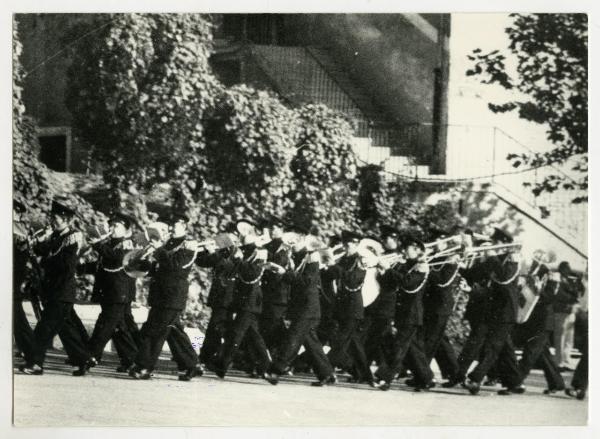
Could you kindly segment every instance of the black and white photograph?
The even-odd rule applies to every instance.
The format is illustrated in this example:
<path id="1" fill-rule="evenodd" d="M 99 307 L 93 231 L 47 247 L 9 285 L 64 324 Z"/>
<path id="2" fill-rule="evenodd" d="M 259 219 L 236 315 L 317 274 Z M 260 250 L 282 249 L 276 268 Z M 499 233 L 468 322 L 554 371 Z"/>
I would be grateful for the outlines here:
<path id="1" fill-rule="evenodd" d="M 206 11 L 190 2 L 186 11 L 144 10 L 143 2 L 130 12 L 9 11 L 12 28 L 12 86 L 12 154 L 6 158 L 12 173 L 12 239 L 12 274 L 12 326 L 6 324 L 10 362 L 12 429 L 36 427 L 319 427 L 586 426 L 591 421 L 588 385 L 588 30 L 600 24 L 586 10 L 477 12 L 424 12 L 379 11 L 279 12 L 239 9 Z"/>

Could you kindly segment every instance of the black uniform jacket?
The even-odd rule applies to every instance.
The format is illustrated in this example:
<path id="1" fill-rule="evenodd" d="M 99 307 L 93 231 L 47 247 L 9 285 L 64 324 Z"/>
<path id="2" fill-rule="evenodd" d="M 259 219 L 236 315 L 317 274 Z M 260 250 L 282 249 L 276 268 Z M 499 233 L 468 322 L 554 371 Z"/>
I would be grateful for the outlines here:
<path id="1" fill-rule="evenodd" d="M 264 273 L 262 280 L 263 300 L 265 306 L 277 305 L 282 306 L 287 305 L 290 298 L 290 285 L 286 282 L 282 282 L 282 275 L 269 270 Z M 264 246 L 268 251 L 268 260 L 286 269 L 289 263 L 288 251 L 283 244 L 281 239 L 274 239 Z"/>
<path id="2" fill-rule="evenodd" d="M 395 326 L 422 326 L 423 322 L 423 296 L 428 275 L 418 271 L 413 268 L 418 262 L 415 260 L 408 260 L 407 262 L 391 272 L 390 274 L 398 285 L 396 306 L 395 321 Z"/>
<path id="3" fill-rule="evenodd" d="M 377 279 L 380 286 L 380 290 L 379 294 L 372 304 L 365 308 L 365 312 L 370 316 L 374 318 L 389 319 L 393 319 L 395 315 L 397 292 L 399 288 L 399 285 L 397 277 L 394 273 L 395 267 L 391 267 L 382 274 L 378 274 Z M 390 252 L 385 253 L 390 255 Z"/>
<path id="4" fill-rule="evenodd" d="M 288 317 L 293 320 L 308 319 L 321 319 L 320 299 L 321 281 L 321 275 L 318 261 L 304 264 L 296 270 L 287 271 L 283 276 L 283 281 L 291 287 L 291 299 L 289 303 L 288 313 Z M 306 255 L 306 252 L 301 252 L 299 256 Z"/>
<path id="5" fill-rule="evenodd" d="M 489 314 L 489 321 L 500 323 L 516 323 L 516 319 L 519 306 L 519 291 L 518 286 L 519 268 L 519 264 L 511 259 L 509 255 L 489 257 L 486 262 L 489 266 L 491 283 L 490 286 L 491 299 Z"/>
<path id="6" fill-rule="evenodd" d="M 229 309 L 233 300 L 237 276 L 237 267 L 239 260 L 232 255 L 229 250 L 223 250 L 213 253 L 204 252 L 197 255 L 196 262 L 200 267 L 208 268 L 213 267 L 213 277 L 207 303 L 212 309 L 221 308 Z"/>
<path id="7" fill-rule="evenodd" d="M 487 316 L 489 315 L 491 303 L 491 295 L 489 291 L 490 275 L 489 266 L 485 260 L 478 260 L 470 268 L 461 269 L 460 273 L 470 286 L 471 290 L 469 294 L 469 299 L 465 311 L 464 318 L 473 326 L 486 322 Z"/>
<path id="8" fill-rule="evenodd" d="M 262 311 L 262 303 L 263 299 L 262 295 L 261 280 L 264 270 L 261 264 L 254 261 L 251 262 L 245 259 L 238 264 L 237 269 L 237 279 L 233 305 L 233 311 L 236 312 L 246 311 L 255 314 L 260 314 Z"/>
<path id="9" fill-rule="evenodd" d="M 94 293 L 96 295 L 96 300 L 102 303 L 127 303 L 135 299 L 136 291 L 136 284 L 135 280 L 126 274 L 123 268 L 123 259 L 126 253 L 134 248 L 131 240 L 123 238 L 113 238 L 107 241 L 102 241 L 94 246 L 99 255 L 99 260 L 97 273 L 95 279 L 95 286 Z"/>
<path id="10" fill-rule="evenodd" d="M 552 331 L 554 326 L 554 317 L 553 306 L 559 287 L 559 283 L 553 280 L 548 279 L 539 294 L 539 298 L 527 321 L 523 324 L 527 333 L 537 333 L 545 331 Z M 535 275 L 527 279 L 527 282 L 531 282 L 535 279 L 540 279 L 544 276 L 549 276 L 549 269 L 544 264 L 536 270 Z M 538 263 L 534 261 L 534 266 Z M 531 286 L 535 289 L 535 284 Z"/>
<path id="11" fill-rule="evenodd" d="M 61 232 L 53 232 L 49 239 L 36 245 L 35 251 L 42 257 L 41 264 L 43 273 L 41 297 L 43 301 L 50 301 L 75 302 L 76 292 L 76 281 L 75 277 L 78 258 L 79 247 L 81 239 L 80 232 L 74 231 L 67 228 Z"/>
<path id="12" fill-rule="evenodd" d="M 362 286 L 364 282 L 366 271 L 359 266 L 359 254 L 343 256 L 338 263 L 330 268 L 328 272 L 327 280 L 336 279 L 339 284 L 339 290 L 336 315 L 339 321 L 347 320 L 352 318 L 361 319 L 364 317 L 364 311 L 362 295 Z"/>
<path id="13" fill-rule="evenodd" d="M 447 263 L 440 266 L 435 267 L 430 267 L 429 277 L 423 299 L 425 317 L 443 316 L 446 317 L 451 315 L 454 307 L 454 291 L 457 283 L 458 275 L 458 264 L 451 263 Z"/>
<path id="14" fill-rule="evenodd" d="M 171 238 L 161 247 L 155 250 L 154 257 L 156 262 L 152 271 L 148 302 L 150 306 L 155 307 L 183 310 L 186 305 L 188 295 L 189 285 L 188 277 L 195 260 L 195 253 L 184 248 L 185 241 L 185 237 Z"/>

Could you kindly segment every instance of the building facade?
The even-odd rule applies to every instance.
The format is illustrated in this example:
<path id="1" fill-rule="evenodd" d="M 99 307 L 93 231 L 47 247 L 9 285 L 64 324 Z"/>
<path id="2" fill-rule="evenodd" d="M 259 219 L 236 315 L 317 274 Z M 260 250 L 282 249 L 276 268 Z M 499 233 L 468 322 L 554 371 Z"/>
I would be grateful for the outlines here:
<path id="1" fill-rule="evenodd" d="M 215 44 L 211 62 L 215 73 L 225 85 L 245 83 L 257 88 L 274 90 L 291 106 L 308 102 L 323 103 L 346 114 L 354 122 L 357 150 L 360 158 L 367 162 L 385 162 L 391 164 L 415 164 L 441 172 L 445 170 L 445 125 L 447 121 L 447 111 L 449 14 L 212 14 Z M 86 36 L 73 35 L 70 30 L 74 25 L 89 22 L 96 17 L 91 14 L 18 14 L 19 32 L 23 47 L 22 63 L 26 72 L 23 96 L 28 114 L 36 119 L 40 128 L 41 160 L 56 171 L 85 172 L 90 170 L 89 154 L 78 143 L 71 130 L 71 115 L 63 100 L 68 83 L 67 72 L 70 61 L 66 45 L 85 47 Z"/>

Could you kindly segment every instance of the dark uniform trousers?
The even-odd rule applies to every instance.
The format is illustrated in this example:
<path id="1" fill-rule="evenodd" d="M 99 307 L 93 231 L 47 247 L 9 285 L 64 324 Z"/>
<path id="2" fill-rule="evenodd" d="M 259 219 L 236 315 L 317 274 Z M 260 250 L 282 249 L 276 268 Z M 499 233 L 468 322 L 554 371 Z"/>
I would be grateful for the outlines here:
<path id="1" fill-rule="evenodd" d="M 260 317 L 259 326 L 261 334 L 269 351 L 273 353 L 273 349 L 279 346 L 284 336 L 285 332 L 284 316 L 287 309 L 287 305 L 268 304 L 270 305 L 263 305 L 263 311 Z"/>
<path id="2" fill-rule="evenodd" d="M 125 308 L 124 317 L 124 324 L 123 328 L 119 327 L 113 335 L 113 341 L 122 365 L 128 368 L 132 363 L 127 362 L 129 360 L 134 361 L 137 355 L 138 347 L 140 343 L 140 331 L 131 311 L 131 304 L 127 304 Z M 133 346 L 131 343 L 133 339 Z"/>
<path id="3" fill-rule="evenodd" d="M 334 344 L 329 354 L 329 359 L 332 365 L 344 368 L 351 369 L 355 375 L 354 378 L 360 380 L 372 380 L 372 375 L 363 344 L 364 340 L 361 331 L 361 319 L 350 317 L 340 321 L 339 330 Z"/>
<path id="4" fill-rule="evenodd" d="M 514 327 L 514 323 L 509 323 L 498 322 L 489 325 L 488 332 L 483 349 L 484 349 L 483 359 L 469 375 L 470 380 L 480 383 L 494 365 L 498 362 L 498 370 L 501 371 L 501 379 L 504 385 L 508 387 L 514 387 L 520 384 L 520 373 L 518 367 L 513 345 L 510 336 Z"/>
<path id="5" fill-rule="evenodd" d="M 534 366 L 539 363 L 544 373 L 549 389 L 556 390 L 561 390 L 565 388 L 565 384 L 554 358 L 549 349 L 549 331 L 540 331 L 532 336 L 531 338 L 527 339 L 523 348 L 523 353 L 521 361 L 519 363 L 519 368 L 521 375 L 521 381 L 524 381 Z"/>
<path id="6" fill-rule="evenodd" d="M 455 377 L 459 370 L 459 366 L 455 351 L 445 334 L 445 330 L 449 316 L 436 314 L 426 319 L 424 323 L 424 352 L 429 365 L 434 357 L 444 378 Z"/>
<path id="7" fill-rule="evenodd" d="M 458 358 L 458 370 L 455 379 L 461 382 L 465 379 L 468 371 L 474 361 L 479 360 L 488 332 L 488 325 L 483 322 L 471 323 L 471 330 L 467 339 Z"/>
<path id="8" fill-rule="evenodd" d="M 13 297 L 13 332 L 16 345 L 20 352 L 22 352 L 25 358 L 32 358 L 34 346 L 34 333 L 27 319 L 23 306 L 22 300 Z"/>
<path id="9" fill-rule="evenodd" d="M 588 348 L 589 350 L 588 341 L 588 321 L 587 312 L 586 312 L 582 321 L 584 327 L 582 333 L 582 355 L 576 368 L 573 376 L 571 384 L 573 388 L 581 390 L 587 390 L 588 386 Z"/>
<path id="10" fill-rule="evenodd" d="M 386 339 L 390 337 L 391 323 L 392 319 L 372 316 L 370 316 L 365 319 L 364 331 L 365 337 L 365 342 L 364 342 L 366 358 L 369 366 L 374 360 L 378 366 L 385 361 L 385 351 L 384 347 Z"/>
<path id="11" fill-rule="evenodd" d="M 83 340 L 80 326 L 81 322 L 74 310 L 72 302 L 53 301 L 46 302 L 39 321 L 34 330 L 34 346 L 32 359 L 32 363 L 42 366 L 44 362 L 46 351 L 51 346 L 54 336 L 58 334 L 69 358 L 74 365 L 83 365 L 89 360 L 91 356 L 87 346 L 87 340 Z"/>
<path id="12" fill-rule="evenodd" d="M 265 342 L 260 334 L 258 324 L 258 316 L 250 311 L 239 311 L 236 316 L 232 326 L 230 335 L 227 338 L 223 347 L 223 351 L 219 364 L 220 369 L 226 373 L 245 336 L 249 347 L 256 356 L 256 360 L 257 370 L 259 374 L 266 372 L 270 363 L 270 359 Z"/>
<path id="13" fill-rule="evenodd" d="M 197 364 L 198 358 L 190 339 L 185 330 L 185 328 L 179 317 L 173 324 L 169 325 L 169 331 L 166 340 L 172 355 L 173 359 L 176 363 L 179 371 L 184 371 L 192 368 Z"/>
<path id="14" fill-rule="evenodd" d="M 393 379 L 402 369 L 405 358 L 408 365 L 413 372 L 415 379 L 418 384 L 427 384 L 433 379 L 433 375 L 428 365 L 423 349 L 423 345 L 422 338 L 418 336 L 419 326 L 415 325 L 402 325 L 397 328 L 397 332 L 393 341 L 393 358 L 391 363 L 385 361 L 380 365 L 375 374 L 381 380 L 391 383 Z"/>
<path id="15" fill-rule="evenodd" d="M 172 331 L 172 328 L 178 323 L 182 310 L 170 308 L 162 308 L 152 307 L 149 312 L 147 320 L 143 325 L 140 331 L 140 343 L 135 363 L 143 369 L 153 370 L 155 366 L 166 340 L 168 340 L 171 351 L 177 363 L 180 370 L 191 369 L 195 367 L 196 361 L 195 351 L 192 358 L 182 357 L 178 357 L 179 352 L 193 351 L 189 337 L 183 333 L 183 335 L 178 331 Z"/>
<path id="16" fill-rule="evenodd" d="M 333 368 L 330 363 L 317 336 L 317 330 L 319 323 L 319 319 L 309 319 L 301 318 L 292 322 L 289 329 L 281 343 L 281 347 L 276 358 L 271 367 L 270 371 L 279 375 L 282 375 L 295 359 L 301 346 L 304 346 L 307 360 L 312 367 L 315 374 L 319 380 L 323 380 L 333 374 Z"/>
<path id="17" fill-rule="evenodd" d="M 222 346 L 232 322 L 232 313 L 226 308 L 222 307 L 212 308 L 211 316 L 206 330 L 205 337 L 202 344 L 199 357 L 201 362 L 205 364 L 210 364 L 215 362 L 221 354 Z"/>
<path id="18" fill-rule="evenodd" d="M 111 338 L 114 343 L 122 365 L 127 366 L 132 365 L 137 354 L 137 346 L 134 338 L 129 329 L 130 326 L 126 323 L 126 312 L 130 305 L 126 303 L 101 303 L 101 311 L 91 336 L 89 344 L 91 353 L 97 360 L 101 359 L 104 348 Z"/>

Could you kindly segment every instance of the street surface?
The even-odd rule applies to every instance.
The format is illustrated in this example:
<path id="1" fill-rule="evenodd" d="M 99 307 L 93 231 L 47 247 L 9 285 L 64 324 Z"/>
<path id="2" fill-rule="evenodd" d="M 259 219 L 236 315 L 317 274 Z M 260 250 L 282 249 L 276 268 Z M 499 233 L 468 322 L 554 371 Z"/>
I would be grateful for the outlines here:
<path id="1" fill-rule="evenodd" d="M 472 396 L 463 388 L 445 389 L 439 387 L 424 393 L 416 393 L 399 383 L 386 392 L 360 385 L 346 383 L 342 375 L 338 386 L 315 388 L 308 385 L 315 379 L 309 375 L 284 377 L 276 387 L 263 380 L 249 378 L 236 370 L 223 381 L 210 372 L 190 382 L 178 382 L 174 364 L 164 357 L 154 378 L 149 381 L 137 381 L 115 371 L 117 364 L 114 354 L 107 354 L 102 365 L 95 368 L 86 377 L 71 377 L 71 367 L 64 364 L 65 354 L 55 349 L 49 352 L 44 376 L 27 376 L 14 369 L 14 425 L 19 426 L 300 426 L 364 426 L 519 425 L 586 425 L 588 409 L 587 401 L 573 400 L 560 393 L 549 396 L 541 394 L 546 384 L 542 374 L 537 370 L 526 382 L 528 392 L 523 395 L 500 396 L 495 393 L 498 388 L 483 388 L 479 396 Z M 570 374 L 564 377 L 570 381 Z"/>

